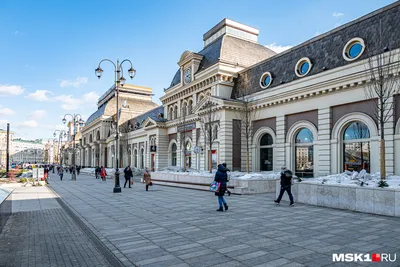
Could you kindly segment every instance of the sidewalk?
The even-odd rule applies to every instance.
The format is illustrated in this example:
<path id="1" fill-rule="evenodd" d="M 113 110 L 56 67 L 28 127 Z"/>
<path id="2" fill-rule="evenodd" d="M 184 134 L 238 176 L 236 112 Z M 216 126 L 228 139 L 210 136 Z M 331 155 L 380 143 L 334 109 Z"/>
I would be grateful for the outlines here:
<path id="1" fill-rule="evenodd" d="M 154 186 L 146 193 L 144 184 L 136 182 L 132 188 L 123 188 L 121 193 L 113 193 L 114 181 L 110 180 L 106 182 L 81 174 L 76 181 L 70 181 L 70 175 L 65 175 L 62 182 L 51 176 L 50 185 L 62 199 L 117 257 L 127 266 L 259 266 L 340 266 L 344 263 L 332 263 L 332 253 L 398 253 L 400 245 L 400 218 L 395 218 L 299 204 L 292 208 L 283 202 L 278 206 L 273 203 L 274 194 L 247 195 L 226 197 L 230 210 L 221 213 L 217 212 L 217 199 L 213 193 L 172 187 Z M 373 266 L 399 266 L 398 262 L 388 265 L 373 262 Z M 369 265 L 351 263 L 351 267 Z M 122 187 L 124 180 L 121 176 Z"/>
<path id="2" fill-rule="evenodd" d="M 75 222 L 61 207 L 57 201 L 56 196 L 47 186 L 35 187 L 21 187 L 21 184 L 8 184 L 6 187 L 15 189 L 12 196 L 13 213 L 8 220 L 0 236 L 0 266 L 35 266 L 39 267 L 53 266 L 57 267 L 64 266 L 110 266 L 103 256 L 93 245 L 87 236 Z"/>

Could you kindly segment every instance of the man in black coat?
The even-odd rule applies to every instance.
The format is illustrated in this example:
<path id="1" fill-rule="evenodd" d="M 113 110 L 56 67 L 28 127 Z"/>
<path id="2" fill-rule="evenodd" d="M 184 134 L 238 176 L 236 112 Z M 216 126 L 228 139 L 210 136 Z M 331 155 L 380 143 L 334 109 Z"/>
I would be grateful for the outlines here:
<path id="1" fill-rule="evenodd" d="M 279 204 L 285 191 L 288 193 L 290 201 L 290 206 L 294 206 L 294 202 L 292 192 L 291 194 L 292 178 L 292 172 L 284 167 L 282 167 L 281 170 L 281 180 L 280 185 L 281 183 L 281 188 L 280 193 L 278 199 L 274 200 L 275 203 Z"/>
<path id="2" fill-rule="evenodd" d="M 223 196 L 224 196 L 225 192 L 227 188 L 227 171 L 226 164 L 221 164 L 219 165 L 218 166 L 218 170 L 216 173 L 214 181 L 220 183 L 220 186 L 218 192 L 215 192 L 215 195 L 218 196 L 219 208 L 217 211 L 223 211 L 223 206 L 225 207 L 225 211 L 228 210 L 228 206 Z"/>
<path id="3" fill-rule="evenodd" d="M 133 173 L 131 168 L 129 164 L 124 170 L 124 175 L 125 179 L 124 188 L 126 188 L 126 187 L 127 182 L 130 189 L 131 187 L 130 179 L 133 178 Z"/>

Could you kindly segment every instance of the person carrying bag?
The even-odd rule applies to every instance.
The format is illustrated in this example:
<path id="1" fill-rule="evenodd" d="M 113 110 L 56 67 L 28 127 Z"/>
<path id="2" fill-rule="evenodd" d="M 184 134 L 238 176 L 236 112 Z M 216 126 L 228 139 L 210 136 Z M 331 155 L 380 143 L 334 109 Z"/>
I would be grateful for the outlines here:
<path id="1" fill-rule="evenodd" d="M 130 189 L 133 182 L 133 175 L 132 170 L 129 165 L 124 169 L 124 175 L 125 179 L 124 188 L 126 188 L 126 187 L 127 182 Z"/>

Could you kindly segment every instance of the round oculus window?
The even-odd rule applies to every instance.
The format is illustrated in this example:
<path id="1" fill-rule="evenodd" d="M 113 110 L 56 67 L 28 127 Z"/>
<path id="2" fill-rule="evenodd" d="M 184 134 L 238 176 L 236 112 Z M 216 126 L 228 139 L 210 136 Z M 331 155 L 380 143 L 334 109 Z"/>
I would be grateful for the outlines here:
<path id="1" fill-rule="evenodd" d="M 269 72 L 265 72 L 261 77 L 260 82 L 260 86 L 265 89 L 265 88 L 269 87 L 272 82 L 273 79 L 271 73 Z"/>
<path id="2" fill-rule="evenodd" d="M 363 39 L 359 38 L 353 38 L 346 44 L 343 50 L 343 56 L 345 60 L 350 61 L 356 60 L 358 58 L 362 55 L 365 49 L 365 45 Z"/>
<path id="3" fill-rule="evenodd" d="M 308 72 L 309 68 L 309 63 L 307 62 L 305 62 L 301 64 L 300 69 L 300 74 L 304 75 Z"/>
<path id="4" fill-rule="evenodd" d="M 306 57 L 302 58 L 296 63 L 295 69 L 295 73 L 298 77 L 302 77 L 308 74 L 310 71 L 312 67 L 312 65 L 310 59 Z"/>

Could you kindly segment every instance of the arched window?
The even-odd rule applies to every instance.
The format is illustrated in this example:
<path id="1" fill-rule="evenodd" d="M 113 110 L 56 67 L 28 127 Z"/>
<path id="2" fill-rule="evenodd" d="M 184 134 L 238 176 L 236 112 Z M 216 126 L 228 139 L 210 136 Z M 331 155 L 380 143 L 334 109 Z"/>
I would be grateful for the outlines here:
<path id="1" fill-rule="evenodd" d="M 100 139 L 100 131 L 97 131 L 97 135 L 96 140 L 99 141 Z"/>
<path id="2" fill-rule="evenodd" d="M 267 133 L 262 136 L 262 137 L 260 141 L 260 170 L 263 171 L 272 171 L 273 169 L 273 140 L 272 136 L 268 133 Z"/>
<path id="3" fill-rule="evenodd" d="M 187 141 L 185 145 L 185 154 L 186 168 L 191 168 L 191 151 L 192 147 L 191 142 Z"/>
<path id="4" fill-rule="evenodd" d="M 343 165 L 344 170 L 357 171 L 364 169 L 368 172 L 370 172 L 370 132 L 367 125 L 360 121 L 356 121 L 349 124 L 346 128 L 343 134 Z"/>
<path id="5" fill-rule="evenodd" d="M 216 124 L 213 129 L 213 134 L 212 132 L 213 140 L 218 139 L 218 127 Z"/>
<path id="6" fill-rule="evenodd" d="M 92 143 L 93 141 L 92 134 L 90 134 L 89 141 L 89 143 Z"/>
<path id="7" fill-rule="evenodd" d="M 189 100 L 188 105 L 188 114 L 187 112 L 188 115 L 192 114 L 192 110 L 193 102 L 192 100 Z"/>
<path id="8" fill-rule="evenodd" d="M 174 111 L 173 119 L 177 119 L 178 117 L 178 108 L 179 107 L 175 106 Z"/>
<path id="9" fill-rule="evenodd" d="M 142 147 L 141 152 L 141 169 L 144 169 L 144 150 Z"/>
<path id="10" fill-rule="evenodd" d="M 175 143 L 173 143 L 171 149 L 171 165 L 173 166 L 177 166 L 177 147 Z"/>
<path id="11" fill-rule="evenodd" d="M 173 110 L 172 106 L 169 110 L 168 117 L 169 120 L 173 120 Z"/>
<path id="12" fill-rule="evenodd" d="M 313 158 L 314 154 L 313 144 L 314 138 L 312 133 L 308 128 L 303 128 L 298 131 L 295 140 L 295 172 L 297 176 L 302 177 L 313 177 L 314 162 Z"/>
<path id="13" fill-rule="evenodd" d="M 134 167 L 137 168 L 138 168 L 138 163 L 137 165 L 138 161 L 137 157 L 138 157 L 137 149 L 134 149 L 134 156 L 133 154 L 134 160 Z"/>
<path id="14" fill-rule="evenodd" d="M 186 116 L 187 114 L 187 102 L 184 102 L 182 107 L 182 111 L 180 112 L 182 112 L 182 116 Z"/>

